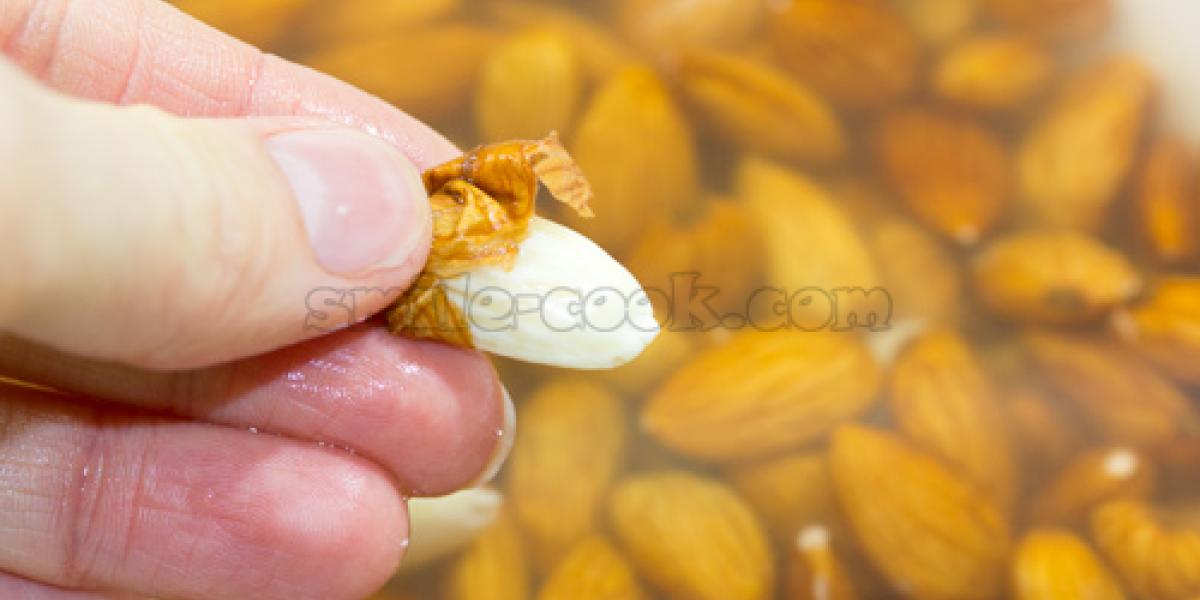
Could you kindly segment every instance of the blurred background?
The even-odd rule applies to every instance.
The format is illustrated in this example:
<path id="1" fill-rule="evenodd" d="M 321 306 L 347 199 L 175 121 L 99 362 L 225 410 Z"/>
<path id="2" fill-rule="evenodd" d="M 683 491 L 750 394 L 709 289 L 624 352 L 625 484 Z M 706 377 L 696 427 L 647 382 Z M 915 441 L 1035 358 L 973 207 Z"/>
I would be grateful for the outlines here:
<path id="1" fill-rule="evenodd" d="M 576 373 L 496 361 L 518 405 L 518 435 L 511 461 L 490 488 L 415 504 L 411 559 L 378 598 L 468 600 L 1030 599 L 1200 599 L 1200 212 L 1195 135 L 1200 125 L 1200 64 L 1194 40 L 1200 21 L 1195 4 L 1180 0 L 578 0 L 182 0 L 176 5 L 234 36 L 362 87 L 436 127 L 461 147 L 559 132 L 596 190 L 596 220 L 545 211 L 583 231 L 627 265 L 645 285 L 672 290 L 671 274 L 689 273 L 719 291 L 698 323 L 660 305 L 667 329 L 636 362 L 609 372 Z"/>

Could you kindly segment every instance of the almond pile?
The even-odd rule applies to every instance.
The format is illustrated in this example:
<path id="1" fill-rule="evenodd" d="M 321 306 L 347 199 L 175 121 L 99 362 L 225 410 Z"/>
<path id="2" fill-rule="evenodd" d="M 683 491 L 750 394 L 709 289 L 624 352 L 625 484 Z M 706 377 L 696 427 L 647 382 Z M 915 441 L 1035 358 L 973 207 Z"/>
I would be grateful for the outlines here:
<path id="1" fill-rule="evenodd" d="M 387 585 L 379 600 L 870 600 L 1108 599 L 1197 600 L 1200 585 L 1200 154 L 1159 119 L 1157 76 L 1135 58 L 1106 51 L 1105 34 L 1117 16 L 1110 0 L 211 0 L 178 3 L 221 27 L 371 91 L 471 148 L 510 139 L 541 139 L 555 129 L 594 190 L 595 219 L 581 220 L 566 204 L 542 203 L 542 215 L 580 230 L 658 293 L 650 296 L 662 331 L 638 359 L 614 370 L 575 373 L 496 359 L 517 406 L 517 439 L 508 465 L 491 487 L 505 497 L 491 525 L 455 550 L 429 527 L 416 529 L 411 546 L 443 548 Z"/>

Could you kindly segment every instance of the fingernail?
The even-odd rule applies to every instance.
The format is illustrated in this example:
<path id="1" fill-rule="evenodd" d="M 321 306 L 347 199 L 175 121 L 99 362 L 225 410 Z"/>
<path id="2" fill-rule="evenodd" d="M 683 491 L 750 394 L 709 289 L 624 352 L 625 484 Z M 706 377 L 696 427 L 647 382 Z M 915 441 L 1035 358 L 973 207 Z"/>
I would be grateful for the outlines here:
<path id="1" fill-rule="evenodd" d="M 318 262 L 326 270 L 339 275 L 351 275 L 369 270 L 395 268 L 403 264 L 426 234 L 428 223 L 428 201 L 418 169 L 397 150 L 383 141 L 359 132 L 344 130 L 302 130 L 275 135 L 265 140 L 265 146 L 290 184 L 304 224 L 309 242 Z"/>
<path id="2" fill-rule="evenodd" d="M 514 441 L 516 426 L 515 406 L 509 393 L 501 383 L 500 388 L 502 399 L 502 427 L 496 430 L 497 444 L 490 461 L 475 482 L 469 487 L 476 487 L 490 482 L 494 479 L 505 463 L 512 449 Z"/>

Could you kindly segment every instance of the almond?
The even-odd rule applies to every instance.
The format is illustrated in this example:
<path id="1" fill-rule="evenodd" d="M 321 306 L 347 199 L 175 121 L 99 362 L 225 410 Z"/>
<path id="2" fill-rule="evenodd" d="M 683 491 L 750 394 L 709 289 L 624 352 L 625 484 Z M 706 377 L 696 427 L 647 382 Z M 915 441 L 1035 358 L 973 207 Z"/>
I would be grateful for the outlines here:
<path id="1" fill-rule="evenodd" d="M 668 597 L 701 600 L 765 600 L 773 596 L 774 563 L 766 532 L 749 507 L 732 491 L 718 482 L 682 472 L 662 472 L 630 477 L 614 489 L 609 510 L 614 529 L 639 571 Z"/>
<path id="2" fill-rule="evenodd" d="M 583 76 L 572 47 L 562 35 L 549 31 L 529 31 L 513 37 L 501 44 L 486 58 L 482 67 L 475 103 L 476 126 L 483 139 L 494 140 L 535 138 L 551 131 L 566 131 L 571 124 L 582 92 Z"/>
<path id="3" fill-rule="evenodd" d="M 892 3 L 919 40 L 929 46 L 939 46 L 952 41 L 967 32 L 973 23 L 977 14 L 977 0 L 896 0 Z"/>
<path id="4" fill-rule="evenodd" d="M 447 119 L 459 113 L 467 106 L 475 85 L 480 66 L 496 41 L 495 35 L 487 29 L 472 25 L 447 25 L 418 31 L 400 32 L 381 37 L 354 39 L 317 48 L 304 62 L 310 67 L 337 77 L 378 96 L 420 119 L 437 121 Z"/>
<path id="5" fill-rule="evenodd" d="M 875 137 L 876 152 L 885 173 L 906 205 L 913 214 L 940 233 L 962 244 L 973 244 L 992 228 L 1005 211 L 1009 185 L 1009 165 L 1005 150 L 998 138 L 984 126 L 967 118 L 950 116 L 940 111 L 918 108 L 907 108 L 889 114 L 880 124 Z"/>
<path id="6" fill-rule="evenodd" d="M 976 257 L 973 267 L 974 287 L 981 301 L 992 311 L 1017 321 L 1058 325 L 1082 324 L 1096 321 L 1135 296 L 1141 288 L 1140 278 L 1126 258 L 1088 235 L 1068 231 L 1054 232 L 1030 231 L 1011 235 L 993 242 Z"/>
<path id="7" fill-rule="evenodd" d="M 763 16 L 765 3 L 759 2 L 748 2 L 744 0 L 621 0 L 615 3 L 615 18 L 617 26 L 635 45 L 653 54 L 659 55 L 692 47 L 729 47 L 739 45 L 747 39 L 757 27 Z"/>
<path id="8" fill-rule="evenodd" d="M 806 527 L 796 535 L 790 552 L 786 584 L 786 599 L 791 600 L 855 600 L 860 597 L 849 572 L 832 543 L 830 529 L 821 525 L 815 524 Z"/>
<path id="9" fill-rule="evenodd" d="M 937 62 L 932 75 L 933 89 L 938 96 L 953 103 L 981 111 L 1007 112 L 1023 107 L 1037 95 L 1048 83 L 1054 67 L 1052 58 L 1045 49 L 1023 36 L 1008 34 L 982 34 L 964 40 L 948 48 Z"/>
<path id="10" fill-rule="evenodd" d="M 1152 78 L 1144 67 L 1133 59 L 1113 58 L 1086 68 L 1069 79 L 1044 114 L 1037 119 L 1022 141 L 1016 161 L 1021 193 L 1028 219 L 1038 224 L 1096 230 L 1106 221 L 1110 206 L 1130 171 L 1154 94 Z"/>
<path id="11" fill-rule="evenodd" d="M 419 2 L 408 0 L 319 0 L 311 5 L 298 25 L 296 34 L 307 43 L 324 43 L 388 35 L 401 31 L 412 31 L 419 27 L 425 26 L 460 9 L 463 4 L 463 0 L 426 0 Z"/>
<path id="12" fill-rule="evenodd" d="M 1013 566 L 1013 581 L 1014 597 L 1018 600 L 1056 600 L 1066 598 L 1076 598 L 1094 600 L 1123 600 L 1125 596 L 1118 581 L 1103 562 L 1082 539 L 1065 530 L 1053 529 L 1033 530 L 1025 535 L 1017 548 Z"/>
<path id="13" fill-rule="evenodd" d="M 769 38 L 780 61 L 801 79 L 837 103 L 852 108 L 880 107 L 907 95 L 916 81 L 918 53 L 916 40 L 900 18 L 889 9 L 888 3 L 871 0 L 795 0 L 777 4 L 780 11 L 770 22 Z"/>
<path id="14" fill-rule="evenodd" d="M 1078 427 L 1077 420 L 1058 402 L 1039 387 L 1025 383 L 1003 393 L 1003 400 L 1015 447 L 1019 449 L 1024 467 L 1027 471 L 1025 480 L 1031 482 L 1061 467 L 1081 451 L 1085 443 L 1083 434 Z M 1021 377 L 1034 377 L 1028 373 L 1023 373 Z"/>
<path id="15" fill-rule="evenodd" d="M 507 512 L 502 512 L 495 522 L 481 533 L 464 551 L 446 567 L 444 586 L 444 599 L 449 600 L 527 600 L 530 594 L 530 578 L 526 555 L 518 526 Z"/>
<path id="16" fill-rule="evenodd" d="M 951 324 L 960 320 L 964 302 L 962 269 L 954 256 L 938 237 L 905 218 L 886 216 L 868 228 L 866 239 L 874 254 L 883 283 L 894 303 L 894 315 L 898 318 L 912 318 L 928 324 Z"/>
<path id="17" fill-rule="evenodd" d="M 643 353 L 630 363 L 603 373 L 603 381 L 629 397 L 639 400 L 646 398 L 649 394 L 663 379 L 691 357 L 700 345 L 697 334 L 692 332 L 672 331 L 668 329 L 661 332 L 650 344 Z"/>
<path id="18" fill-rule="evenodd" d="M 762 62 L 714 51 L 696 49 L 683 54 L 676 63 L 676 74 L 681 91 L 699 117 L 721 136 L 750 151 L 789 161 L 827 163 L 840 159 L 846 149 L 841 123 L 825 101 L 800 83 Z"/>
<path id="19" fill-rule="evenodd" d="M 632 51 L 600 24 L 580 15 L 576 11 L 564 6 L 521 0 L 504 0 L 485 4 L 487 18 L 491 21 L 516 30 L 527 30 L 532 29 L 552 31 L 571 42 L 587 77 L 591 81 L 601 81 L 607 79 L 623 68 L 635 62 L 635 57 Z"/>
<path id="20" fill-rule="evenodd" d="M 1153 490 L 1156 478 L 1154 465 L 1143 452 L 1127 445 L 1093 449 L 1080 454 L 1054 477 L 1033 499 L 1030 506 L 1030 517 L 1034 522 L 1076 525 L 1086 519 L 1094 508 L 1110 500 L 1147 497 Z"/>
<path id="21" fill-rule="evenodd" d="M 1197 186 L 1198 176 L 1195 166 L 1196 157 L 1182 140 L 1170 136 L 1155 141 L 1138 176 L 1134 207 L 1139 234 L 1156 258 L 1165 263 L 1178 263 L 1195 258 L 1200 250 L 1200 190 Z"/>
<path id="22" fill-rule="evenodd" d="M 1050 40 L 1061 41 L 1076 41 L 1096 37 L 1107 29 L 1112 17 L 1112 0 L 983 0 L 984 6 L 995 16 L 1010 26 Z"/>
<path id="23" fill-rule="evenodd" d="M 902 353 L 892 369 L 889 404 L 898 429 L 919 445 L 955 468 L 1003 507 L 1010 507 L 1015 496 L 1017 472 L 1010 440 L 996 390 L 968 345 L 958 334 L 948 330 L 937 330 L 921 336 Z"/>
<path id="24" fill-rule="evenodd" d="M 269 51 L 281 42 L 294 20 L 299 16 L 309 0 L 175 0 L 172 4 L 180 10 L 218 29 L 250 44 Z"/>
<path id="25" fill-rule="evenodd" d="M 921 452 L 895 435 L 859 426 L 843 426 L 833 436 L 830 459 L 840 502 L 869 560 L 904 595 L 925 600 L 957 600 L 996 598 L 1002 587 L 1010 540 L 1008 525 L 994 501 L 932 457 Z"/>
<path id="26" fill-rule="evenodd" d="M 1200 414 L 1189 398 L 1164 377 L 1130 351 L 1111 341 L 1093 337 L 1041 332 L 1024 336 L 1024 344 L 1042 374 L 1080 413 L 1090 428 L 1109 442 L 1160 447 L 1195 436 L 1200 432 Z"/>
<path id="27" fill-rule="evenodd" d="M 627 436 L 624 406 L 619 399 L 599 385 L 581 380 L 559 379 L 545 384 L 520 406 L 517 424 L 518 434 L 508 463 L 505 484 L 512 511 L 528 538 L 533 556 L 543 565 L 549 565 L 570 546 L 596 530 L 596 517 L 603 499 L 621 466 Z"/>
<path id="28" fill-rule="evenodd" d="M 762 517 L 769 527 L 771 533 L 789 543 L 793 542 L 796 534 L 807 525 L 824 524 L 826 529 L 835 529 L 840 519 L 827 458 L 821 451 L 793 453 L 752 463 L 740 463 L 729 468 L 727 473 L 732 486 Z"/>
<path id="29" fill-rule="evenodd" d="M 1117 333 L 1144 357 L 1175 379 L 1189 385 L 1200 385 L 1200 334 L 1200 278 L 1178 276 L 1165 279 L 1156 284 L 1146 299 L 1135 306 L 1114 315 L 1113 322 Z"/>
<path id="30" fill-rule="evenodd" d="M 1096 511 L 1092 519 L 1092 533 L 1097 545 L 1137 597 L 1152 600 L 1187 600 L 1200 594 L 1200 525 L 1193 519 L 1180 519 L 1178 523 L 1171 523 L 1173 516 L 1169 510 L 1159 511 L 1142 502 L 1127 500 L 1106 504 Z"/>
<path id="31" fill-rule="evenodd" d="M 651 69 L 639 66 L 623 69 L 602 85 L 581 118 L 575 136 L 572 152 L 595 191 L 597 205 L 606 207 L 597 218 L 586 221 L 571 218 L 567 221 L 611 251 L 621 251 L 641 230 L 641 225 L 668 218 L 696 197 L 697 171 L 692 133 L 664 84 Z"/>
<path id="32" fill-rule="evenodd" d="M 624 556 L 604 537 L 594 536 L 578 542 L 565 554 L 546 578 L 537 596 L 537 600 L 644 600 L 645 596 L 633 568 Z"/>
<path id="33" fill-rule="evenodd" d="M 648 401 L 642 413 L 642 426 L 651 437 L 674 450 L 699 459 L 717 461 L 759 458 L 796 448 L 827 433 L 831 428 L 862 413 L 875 399 L 880 379 L 877 366 L 859 338 L 847 333 L 780 331 L 774 332 L 746 331 L 736 334 L 728 343 L 702 353 L 673 374 Z"/>

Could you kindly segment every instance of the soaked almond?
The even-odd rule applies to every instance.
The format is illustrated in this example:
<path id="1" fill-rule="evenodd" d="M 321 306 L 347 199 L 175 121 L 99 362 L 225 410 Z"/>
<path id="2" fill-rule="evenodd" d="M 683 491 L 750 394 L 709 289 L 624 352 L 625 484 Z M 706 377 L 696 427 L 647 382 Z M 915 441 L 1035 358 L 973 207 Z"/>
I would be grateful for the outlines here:
<path id="1" fill-rule="evenodd" d="M 1053 60 L 1046 50 L 1025 36 L 1008 34 L 987 34 L 968 38 L 948 48 L 936 64 L 933 74 L 933 89 L 939 97 L 962 106 L 984 111 L 1011 111 L 1025 106 L 1046 86 L 1053 71 Z"/>
<path id="2" fill-rule="evenodd" d="M 1166 137 L 1158 140 L 1152 145 L 1137 177 L 1134 207 L 1137 226 L 1141 238 L 1156 258 L 1165 263 L 1181 263 L 1195 258 L 1200 251 L 1200 183 L 1200 175 L 1196 168 L 1197 157 L 1182 139 Z"/>
<path id="3" fill-rule="evenodd" d="M 568 132 L 582 94 L 583 74 L 569 40 L 551 31 L 528 31 L 499 44 L 482 65 L 475 101 L 476 126 L 484 139 L 492 140 L 536 138 L 550 131 Z"/>

